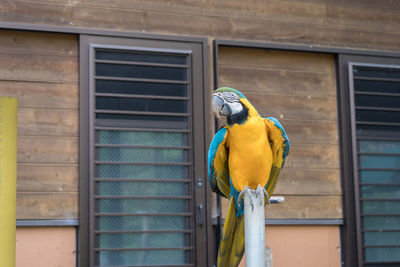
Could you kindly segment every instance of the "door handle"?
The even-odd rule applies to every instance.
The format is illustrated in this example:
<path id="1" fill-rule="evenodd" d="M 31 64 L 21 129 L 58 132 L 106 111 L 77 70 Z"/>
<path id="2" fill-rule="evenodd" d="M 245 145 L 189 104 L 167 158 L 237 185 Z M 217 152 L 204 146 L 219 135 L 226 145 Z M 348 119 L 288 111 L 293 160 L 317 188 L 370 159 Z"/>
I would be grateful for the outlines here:
<path id="1" fill-rule="evenodd" d="M 198 205 L 198 218 L 197 222 L 199 226 L 202 226 L 203 224 L 203 210 L 204 208 L 202 204 Z"/>

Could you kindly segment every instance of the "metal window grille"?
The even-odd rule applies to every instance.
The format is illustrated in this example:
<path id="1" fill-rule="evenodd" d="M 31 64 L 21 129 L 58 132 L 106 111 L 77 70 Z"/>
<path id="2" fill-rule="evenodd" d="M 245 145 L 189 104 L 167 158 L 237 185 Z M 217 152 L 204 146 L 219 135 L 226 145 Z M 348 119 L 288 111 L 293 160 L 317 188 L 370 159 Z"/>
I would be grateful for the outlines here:
<path id="1" fill-rule="evenodd" d="M 357 63 L 349 63 L 350 95 L 352 126 L 354 169 L 356 204 L 356 211 L 358 247 L 360 266 L 400 266 L 400 260 L 400 67 Z"/>
<path id="2" fill-rule="evenodd" d="M 91 45 L 89 65 L 90 79 L 90 135 L 90 195 L 89 244 L 93 266 L 194 266 L 194 238 L 192 176 L 193 171 L 191 119 L 191 52 L 152 49 L 137 47 L 116 47 Z"/>

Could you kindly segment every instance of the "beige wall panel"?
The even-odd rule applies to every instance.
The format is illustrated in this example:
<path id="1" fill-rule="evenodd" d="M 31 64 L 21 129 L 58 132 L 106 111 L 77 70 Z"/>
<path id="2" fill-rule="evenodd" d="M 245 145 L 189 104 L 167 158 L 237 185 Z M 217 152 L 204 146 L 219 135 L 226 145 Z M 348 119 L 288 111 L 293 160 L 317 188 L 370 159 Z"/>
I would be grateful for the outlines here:
<path id="1" fill-rule="evenodd" d="M 46 164 L 50 163 L 55 164 L 78 164 L 78 137 L 52 137 L 42 135 L 44 136 L 20 136 L 18 140 L 18 163 L 40 163 Z"/>
<path id="2" fill-rule="evenodd" d="M 74 267 L 76 258 L 75 229 L 74 227 L 18 227 L 16 233 L 16 267 Z"/>
<path id="3" fill-rule="evenodd" d="M 78 132 L 78 110 L 53 110 L 43 109 L 23 108 L 19 109 L 18 117 L 19 121 L 18 126 L 18 132 L 20 136 L 31 135 L 42 135 L 45 133 L 49 136 L 77 136 Z"/>
<path id="4" fill-rule="evenodd" d="M 291 266 L 302 267 L 339 267 L 341 264 L 340 241 L 340 234 L 339 227 L 335 226 L 266 226 L 266 246 L 272 249 L 274 267 L 287 267 Z M 239 267 L 245 267 L 245 259 L 244 257 Z"/>
<path id="5" fill-rule="evenodd" d="M 17 190 L 27 192 L 78 192 L 78 165 L 73 165 L 39 164 L 19 164 L 17 171 L 18 175 L 17 184 Z"/>
<path id="6" fill-rule="evenodd" d="M 18 97 L 18 106 L 24 108 L 37 108 L 60 109 L 78 109 L 78 89 L 77 82 L 65 83 L 37 82 L 13 81 L 3 81 L 0 82 L 0 94 L 3 96 Z"/>
<path id="7" fill-rule="evenodd" d="M 60 192 L 17 192 L 17 219 L 77 219 L 78 217 L 77 211 L 78 211 L 78 192 L 70 192 L 66 193 Z"/>

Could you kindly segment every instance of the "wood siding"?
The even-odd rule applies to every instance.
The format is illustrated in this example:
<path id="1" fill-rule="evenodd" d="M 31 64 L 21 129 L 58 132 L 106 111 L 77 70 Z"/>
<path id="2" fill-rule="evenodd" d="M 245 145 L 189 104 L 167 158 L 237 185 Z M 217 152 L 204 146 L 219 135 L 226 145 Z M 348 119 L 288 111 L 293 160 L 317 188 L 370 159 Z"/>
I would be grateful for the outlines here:
<path id="1" fill-rule="evenodd" d="M 272 219 L 335 219 L 342 218 L 337 119 L 335 71 L 334 57 L 330 55 L 269 50 L 227 47 L 222 46 L 219 50 L 218 64 L 219 86 L 228 86 L 240 89 L 263 117 L 273 116 L 279 120 L 287 131 L 291 144 L 291 150 L 274 195 L 285 195 L 285 203 L 278 205 L 271 205 L 266 208 L 266 217 Z M 222 205 L 223 216 L 226 211 L 227 200 L 223 200 Z"/>
<path id="2" fill-rule="evenodd" d="M 1 30 L 0 35 L 0 95 L 18 97 L 18 154 L 17 187 L 17 219 L 76 219 L 78 208 L 78 66 L 78 40 L 76 36 L 69 35 Z"/>
<path id="3" fill-rule="evenodd" d="M 396 0 L 391 1 L 363 0 L 350 1 L 340 0 L 306 0 L 302 1 L 288 0 L 275 0 L 235 1 L 227 0 L 219 1 L 197 0 L 120 0 L 113 1 L 102 0 L 16 0 L 12 1 L 0 1 L 0 21 L 90 28 L 123 30 L 127 31 L 156 33 L 258 41 L 309 45 L 318 46 L 362 49 L 399 51 L 400 43 L 400 2 Z"/>

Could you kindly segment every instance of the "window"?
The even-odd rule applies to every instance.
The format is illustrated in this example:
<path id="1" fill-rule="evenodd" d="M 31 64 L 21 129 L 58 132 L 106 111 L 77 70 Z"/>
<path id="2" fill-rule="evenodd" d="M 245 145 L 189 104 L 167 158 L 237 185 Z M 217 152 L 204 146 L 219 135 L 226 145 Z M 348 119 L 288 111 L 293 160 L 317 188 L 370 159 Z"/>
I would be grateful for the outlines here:
<path id="1" fill-rule="evenodd" d="M 358 244 L 352 244 L 357 247 L 359 266 L 391 266 L 400 264 L 400 65 L 375 64 L 348 60 L 349 88 L 353 163 L 355 222 L 355 229 Z"/>
<path id="2" fill-rule="evenodd" d="M 81 172 L 81 198 L 81 222 L 86 220 L 88 233 L 81 235 L 87 242 L 88 255 L 88 259 L 80 260 L 92 266 L 194 266 L 198 263 L 207 265 L 204 245 L 206 233 L 203 210 L 196 207 L 205 205 L 205 189 L 195 185 L 194 180 L 204 176 L 204 91 L 202 79 L 201 54 L 202 50 L 196 45 L 140 40 L 130 40 L 106 38 L 84 37 L 81 41 L 81 49 L 88 53 L 87 64 L 87 122 L 87 145 L 88 151 L 86 164 L 88 168 Z M 84 143 L 81 149 L 85 149 Z"/>

